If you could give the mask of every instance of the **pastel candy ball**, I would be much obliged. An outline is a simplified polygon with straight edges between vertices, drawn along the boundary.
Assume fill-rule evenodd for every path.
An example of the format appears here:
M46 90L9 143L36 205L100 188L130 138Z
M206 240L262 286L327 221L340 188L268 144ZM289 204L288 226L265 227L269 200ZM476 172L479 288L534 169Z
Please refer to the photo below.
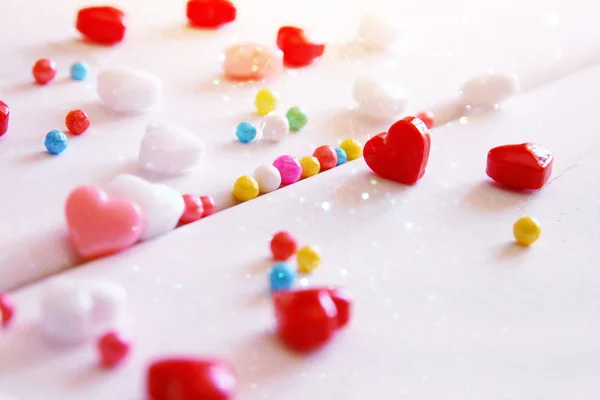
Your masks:
M278 114L272 113L264 117L261 123L261 138L267 140L276 141L280 141L286 137L289 133L290 129L288 119L284 116Z
M235 132L237 137L240 142L244 143L248 143L255 139L257 134L257 129L249 122L241 122L237 127Z
M60 131L56 130L51 130L53 131L48 132L45 139L44 144L48 152L52 154L57 155L63 152L67 148L68 144L68 140L65 134Z
M75 62L71 67L70 74L71 72L71 79L78 81L82 81L86 79L89 71L89 66L84 62Z
M283 58L281 52L259 44L250 43L252 44L243 44L235 45L226 49L223 55L223 68L225 77L232 80L258 80L279 75L283 69Z
M275 166L271 165L261 165L255 170L253 175L258 184L260 193L269 193L278 189L281 185L282 179L281 175L279 171Z
M337 153L333 147L327 145L323 145L316 148L313 154L319 161L321 167L321 171L325 171L335 167L338 161L337 157Z
M335 151L337 155L337 162L336 166L338 166L347 162L347 156L346 152L342 149L338 147L339 148L335 148Z
M527 216L520 219L514 224L513 229L514 236L518 244L524 246L529 246L537 241L541 235L542 231L541 226L539 222L536 218Z
M258 183L253 177L249 176L243 176L238 178L234 184L233 193L234 197L239 201L243 202L254 199L258 196L259 192L259 188Z
M308 121L308 117L301 108L297 107L292 107L287 111L286 116L289 122L290 130L295 132L300 130L306 125Z
M320 249L312 246L306 246L298 250L296 257L297 257L298 269L299 272L305 274L311 273L315 269L317 268L321 261Z
M351 161L361 157L362 155L362 145L358 140L354 139L344 139L340 145L340 148L344 150L347 156L347 161Z
M255 100L255 106L259 115L263 116L275 111L278 105L279 99L275 93L268 89L261 89L257 94Z
M281 177L281 184L285 186L286 185L292 184L298 181L302 174L302 168L300 164L296 158L290 155L284 155L277 157L273 163L273 166L279 170Z
M290 265L286 263L281 262L274 265L272 269L270 270L269 275L270 286L272 291L278 291L283 290L290 289L292 286L296 276L295 272Z
M302 169L302 177L307 178L315 175L320 172L320 162L316 157L312 156L304 156L300 161Z

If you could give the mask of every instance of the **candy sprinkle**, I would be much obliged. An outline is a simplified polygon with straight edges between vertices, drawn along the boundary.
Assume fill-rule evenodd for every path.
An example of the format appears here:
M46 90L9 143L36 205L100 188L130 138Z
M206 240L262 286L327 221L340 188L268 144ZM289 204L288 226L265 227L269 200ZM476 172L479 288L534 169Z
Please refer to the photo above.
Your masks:
M518 244L524 246L529 246L537 241L541 235L541 226L539 222L536 218L528 216L520 219L514 224L513 229L514 236Z
M296 276L295 272L290 265L286 263L281 262L276 264L275 264L269 272L269 279L271 291L277 291L289 289L291 288L294 282Z
M45 85L51 81L55 78L57 72L56 65L55 61L48 59L39 59L34 65L32 69L32 73L35 80L39 85Z
M300 164L302 168L302 177L307 178L316 175L320 172L320 162L316 157L312 156L305 156L300 160Z
M307 116L301 108L297 107L292 107L287 111L286 116L289 122L290 130L296 132L303 128L307 124L308 120Z
M237 137L240 142L244 143L248 143L255 139L257 135L257 129L249 122L241 122L237 127L235 132Z
M239 201L243 202L254 199L258 196L259 192L259 186L257 181L253 177L249 176L242 176L237 179L234 185L233 192L234 197Z
M343 140L339 147L346 152L348 162L354 160L362 156L362 146L360 142L355 139L349 139L351 138Z
M90 125L90 121L86 113L81 110L71 110L67 115L65 119L65 124L67 128L71 133L75 135L79 135L83 133L88 129Z
M320 251L318 248L311 246L305 246L298 251L297 254L298 271L303 274L308 274L318 267L321 261Z
M261 89L257 94L255 100L255 106L257 111L259 115L263 116L275 111L278 105L279 101L277 94L268 89Z
M68 140L66 136L63 132L57 130L53 130L48 132L45 139L44 144L47 150L52 154L57 155L63 152L67 148L68 144Z
M82 81L86 79L88 74L89 68L88 64L84 62L75 62L71 67L70 74L71 72L71 79L74 80L78 81Z
M286 231L279 231L272 236L270 243L270 249L274 260L284 261L289 259L296 253L298 246L297 242L290 232Z

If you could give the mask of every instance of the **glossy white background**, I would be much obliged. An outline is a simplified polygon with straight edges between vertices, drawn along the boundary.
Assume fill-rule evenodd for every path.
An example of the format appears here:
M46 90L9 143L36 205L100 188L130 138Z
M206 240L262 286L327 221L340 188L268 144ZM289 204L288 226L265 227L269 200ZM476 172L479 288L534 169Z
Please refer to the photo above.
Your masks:
M183 228L120 255L90 263L64 275L72 277L102 277L123 284L129 293L130 332L137 348L122 369L109 373L98 371L92 345L69 349L52 347L40 339L36 324L39 296L47 279L14 293L19 313L13 328L0 337L0 391L20 399L143 399L143 367L155 356L178 353L228 357L240 373L240 399L372 398L525 399L597 398L600 392L596 377L600 369L598 241L600 237L600 189L598 182L600 139L596 136L599 69L593 67L598 48L592 16L585 13L583 5L542 2L454 4L418 3L391 8L410 23L405 41L390 55L354 54L340 43L316 66L288 74L276 84L285 104L306 106L311 120L304 131L275 146L243 146L234 142L233 127L252 112L252 96L261 85L234 86L212 82L218 75L218 52L227 44L252 34L259 40L273 40L277 27L289 21L318 28L340 40L351 39L359 11L332 0L326 12L315 15L319 3L255 2L240 5L240 21L215 34L183 29L183 4L166 7L162 2L124 3L132 17L130 37L116 49L97 49L72 40L70 24L78 4L64 1L64 8L42 4L28 13L43 25L28 34L3 12L3 32L24 32L11 48L4 42L1 55L12 54L11 62L1 69L0 94L12 108L11 130L0 142L1 183L6 190L1 201L2 286L18 285L60 268L68 252L61 246L62 206L66 195L76 184L103 181L130 169L146 122L156 116L182 121L204 139L208 147L204 167L193 174L169 183L180 190L210 193L220 200L222 209L232 204L229 194L234 178L286 151L301 157L320 144L332 144L348 136L364 139L386 127L362 121L350 110L353 77L368 70L407 86L414 94L414 109L437 103L454 94L466 78L489 69L522 73L526 82L540 82L586 64L591 67L517 96L492 114L471 117L433 130L431 160L424 179L412 188L377 179L361 159ZM279 229L290 229L300 240L323 248L323 266L302 284L340 284L355 292L356 308L353 323L329 347L309 357L297 357L285 351L269 333L273 325L267 290L268 240ZM92 87L66 81L44 89L29 87L29 65L43 53L57 58L65 74L71 61L82 58L95 65L142 66L164 77L166 97L154 113L119 121L98 106ZM491 185L485 176L485 155L492 146L534 140L554 150L556 158L552 182L540 192L528 194L508 192ZM93 130L71 141L69 151L57 159L40 154L44 132L60 125L67 110L79 106L92 116ZM524 215L535 215L543 225L542 239L528 250L512 245L512 223ZM347 25L332 27L330 15L347 16ZM25 12L25 3L5 6L14 15Z

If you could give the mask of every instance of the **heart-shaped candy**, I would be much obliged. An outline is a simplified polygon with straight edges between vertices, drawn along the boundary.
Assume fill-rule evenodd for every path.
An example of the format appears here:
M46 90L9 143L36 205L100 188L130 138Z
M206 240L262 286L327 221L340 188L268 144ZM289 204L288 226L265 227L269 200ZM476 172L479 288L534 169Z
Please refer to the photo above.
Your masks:
M142 213L138 205L128 200L122 199L109 199L105 192L91 185L77 187L68 197L65 206L65 213L71 241L77 252L80 256L87 260L119 252L133 245L140 237L143 227Z
M232 46L226 49L223 55L223 68L225 77L232 80L261 80L267 78L272 78L280 75L283 69L283 60L281 52L259 44L251 43L247 44L241 44Z
M325 48L325 44L319 43L315 43L307 37L304 30L300 28L292 26L285 26L278 29L277 40L277 45L282 51L284 55L283 61L286 65L294 67L300 67L309 65L324 54Z
M382 13L373 11L369 11L362 15L358 26L357 39L360 44L365 48L371 50L388 50L398 39L401 32L401 27L397 22L396 15L392 16Z
M9 108L4 102L0 100L0 137L4 135L8 130L8 126L10 113L10 109Z
M408 105L409 95L408 91L401 87L389 82L381 82L374 79L364 77L360 77L355 80L353 91L353 97L358 105L358 111L373 118L385 120L393 120L405 111Z
M81 33L89 40L95 43L107 45L116 44L123 40L126 31L125 18L125 14L120 10L116 8L108 6L102 6L98 7L89 7L80 9L77 15L76 24L76 29Z
M383 178L409 185L415 184L425 173L429 155L431 142L428 129L422 121L414 117L407 117L393 124L388 131L374 136L365 144L363 152L365 161L372 171Z
M150 171L168 175L180 174L191 170L199 166L204 154L205 148L203 141L186 128L178 124L166 121L157 121L151 123L147 126L145 135L141 142L138 161L140 165Z
M542 146L531 143L524 143L522 144L515 144L496 147L488 152L486 173L490 178L503 185L518 189L527 189L534 190L542 188L550 178L553 165L553 153L548 149Z
M318 349L329 341L337 330L348 324L350 318L352 301L350 297L344 290L337 288L315 288L307 289L275 292L272 297L275 310L275 314L278 335L287 346L299 352L308 352Z
M148 398L154 400L189 400L193 399L212 400L227 400L232 399L236 391L237 379L234 369L227 362L211 359L189 358L171 358L153 362L148 369L146 386Z
M130 341L124 337L117 331L111 331L99 337L97 344L101 366L108 368L112 368L118 365L127 355L130 351L131 345Z
M492 108L504 100L516 94L519 89L519 82L516 76L511 74L492 73L476 77L466 82L461 89L461 99L463 104L475 108L481 108L488 109Z
M144 220L144 226L140 238L142 240L148 240L163 234L175 228L185 209L185 203L181 195L173 189L163 184L154 184L133 175L124 174L116 177L108 184L107 189L108 194L112 197L126 199L138 205L141 209Z
M217 28L236 19L237 10L234 4L228 0L189 0L187 3L187 17L191 25L195 27L208 28Z
M162 93L162 82L160 78L148 72L124 68L105 70L99 73L97 80L97 91L98 95L105 106L113 111L121 113L136 113L144 111L157 104L161 97Z

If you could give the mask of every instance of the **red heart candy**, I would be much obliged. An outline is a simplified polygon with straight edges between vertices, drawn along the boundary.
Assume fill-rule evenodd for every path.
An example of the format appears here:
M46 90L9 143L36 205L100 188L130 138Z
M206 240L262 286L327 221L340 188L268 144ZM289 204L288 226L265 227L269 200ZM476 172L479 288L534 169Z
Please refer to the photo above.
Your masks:
M129 352L131 347L131 343L117 332L108 332L99 339L97 343L97 347L100 355L100 364L106 368L112 368L119 364L126 356Z
M0 99L0 137L4 135L7 132L8 128L9 118L10 114L10 110L8 106L2 101Z
M272 299L274 304L278 335L287 346L299 352L307 352L314 351L328 342L338 329L346 325L350 318L351 298L340 289L332 288L315 288L302 290L282 291L274 293Z
M80 9L77 15L76 25L76 29L92 42L100 44L109 45L115 44L121 42L124 37L126 29L125 22L125 14L120 10L116 8L108 6L102 6L98 7L89 7Z
M5 293L0 293L0 327L7 327L10 323L14 315L14 305L9 295Z
M300 67L310 65L316 59L320 57L324 54L325 44L314 43L307 38L303 29L291 26L284 26L279 29L277 36L277 46L281 49L284 54L284 63L289 66Z
M152 363L147 372L147 395L150 400L190 400L194 399L211 400L225 400L233 398L236 389L237 379L235 372L231 366L223 361L207 359L179 358L160 360Z
M106 193L99 189L92 186L80 186L71 193L66 201L65 212L71 241L80 256L86 259L90 259L118 252L127 248L136 243L142 232L143 222L141 212L137 205L128 200L122 199L108 199Z
M236 18L237 11L235 6L230 0L189 0L187 4L187 17L192 26L204 28L216 28L224 24L234 21Z
M431 143L428 127L419 119L414 117L407 117L393 124L388 131L377 135L367 141L363 151L364 159L371 170L383 178L410 185L415 183L424 176L429 156Z
M497 146L488 152L486 173L491 178L497 182L506 186L519 189L539 189L543 187L551 176L554 156L550 150L542 146L530 143Z

